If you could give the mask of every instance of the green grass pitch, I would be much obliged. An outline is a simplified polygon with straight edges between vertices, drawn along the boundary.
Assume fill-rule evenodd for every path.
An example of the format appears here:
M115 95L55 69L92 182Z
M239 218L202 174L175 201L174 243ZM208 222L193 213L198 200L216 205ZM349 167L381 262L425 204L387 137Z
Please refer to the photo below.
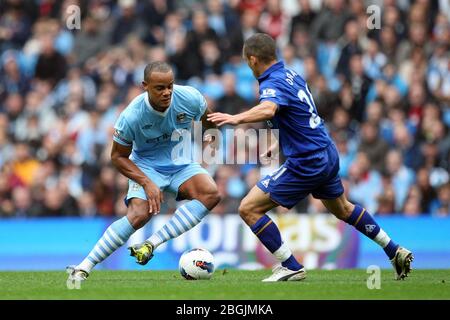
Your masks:
M189 281L182 279L177 271L94 271L79 290L69 290L66 285L66 272L0 272L0 299L108 299L193 300L244 300L265 299L272 300L333 299L450 299L450 270L414 270L405 281L394 281L392 270L381 270L381 288L369 290L367 286L367 280L370 275L364 270L309 270L307 279L299 282L261 283L261 279L270 274L270 270L244 271L231 269L227 271L217 270L210 281Z

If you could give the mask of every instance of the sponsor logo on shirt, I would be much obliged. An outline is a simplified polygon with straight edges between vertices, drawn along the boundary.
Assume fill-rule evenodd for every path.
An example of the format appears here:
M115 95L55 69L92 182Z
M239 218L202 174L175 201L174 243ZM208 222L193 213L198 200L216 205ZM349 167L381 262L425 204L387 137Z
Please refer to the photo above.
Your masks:
M150 138L146 140L146 143L150 143L161 142L167 140L169 140L171 138L171 134L164 133L164 134L158 137L154 138Z
M152 128L154 124L152 123L148 124L147 124L142 127L143 130L151 129Z

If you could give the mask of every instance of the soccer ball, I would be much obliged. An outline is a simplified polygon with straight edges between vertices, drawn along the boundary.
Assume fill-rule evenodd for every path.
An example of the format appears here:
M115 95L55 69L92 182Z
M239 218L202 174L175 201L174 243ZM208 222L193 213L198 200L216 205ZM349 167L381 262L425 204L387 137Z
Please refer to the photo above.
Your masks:
M179 263L179 269L180 273L185 279L190 280L209 280L214 272L215 268L214 263L214 258L212 254L207 250L200 248L196 248L184 252L180 258Z

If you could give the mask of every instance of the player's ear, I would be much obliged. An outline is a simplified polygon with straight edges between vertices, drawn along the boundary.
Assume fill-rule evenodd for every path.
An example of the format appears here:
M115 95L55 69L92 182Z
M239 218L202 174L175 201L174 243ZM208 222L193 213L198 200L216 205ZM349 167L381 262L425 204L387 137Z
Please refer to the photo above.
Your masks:
M148 85L146 81L142 81L142 86L146 91L148 86Z

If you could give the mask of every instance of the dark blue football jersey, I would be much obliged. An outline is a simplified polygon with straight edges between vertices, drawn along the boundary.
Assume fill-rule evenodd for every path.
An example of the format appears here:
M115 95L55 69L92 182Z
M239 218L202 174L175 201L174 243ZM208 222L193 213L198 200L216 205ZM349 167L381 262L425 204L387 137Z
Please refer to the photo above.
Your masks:
M271 128L275 129L279 129L279 139L280 147L286 157L299 157L325 148L332 142L321 119L317 112L313 98L304 79L299 75L293 71L285 68L283 62L279 61L264 72L258 79L259 84L260 102L268 100L278 104L278 109L275 115L268 123Z

